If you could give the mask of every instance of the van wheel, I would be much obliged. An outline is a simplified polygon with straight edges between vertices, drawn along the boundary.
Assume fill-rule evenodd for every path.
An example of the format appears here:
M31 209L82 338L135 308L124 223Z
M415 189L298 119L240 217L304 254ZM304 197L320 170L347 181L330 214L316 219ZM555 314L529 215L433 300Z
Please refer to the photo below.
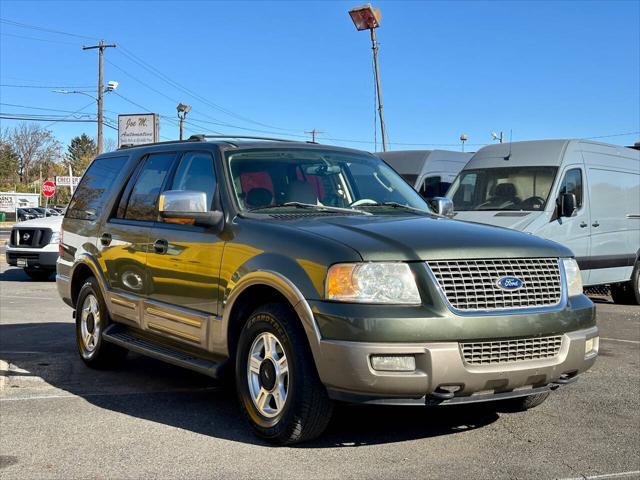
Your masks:
M525 411L543 404L551 393L547 392L537 394L505 400L500 402L502 406L506 407L505 410L512 412Z
M318 376L306 337L297 316L287 305L272 303L260 307L250 316L239 337L236 359L236 386L242 410L257 435L272 443L283 445L297 443L313 439L324 431L331 417L332 404Z
M128 351L121 347L103 341L102 335L109 322L109 316L97 280L93 276L86 280L79 293L76 305L76 339L79 354L85 364L93 368L105 368L117 365L126 357Z
M611 286L611 295L614 303L633 305L640 305L640 262L636 262L635 266L633 270L631 280L627 282Z

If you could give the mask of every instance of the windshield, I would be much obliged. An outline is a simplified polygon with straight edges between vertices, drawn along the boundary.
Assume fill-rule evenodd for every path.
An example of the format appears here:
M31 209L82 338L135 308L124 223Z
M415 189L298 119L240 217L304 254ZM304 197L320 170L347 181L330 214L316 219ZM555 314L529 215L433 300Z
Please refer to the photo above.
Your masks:
M506 167L502 168L491 168L479 170L465 170L460 173L447 193L447 197L453 200L455 210L459 211L482 210L496 210L541 211L545 207L556 172L557 167Z
M237 202L241 209L255 211L277 208L305 208L347 209L343 212L377 212L391 213L404 210L417 209L424 213L431 212L422 198L393 170L375 157L355 153L313 149L293 149L254 149L230 152L227 158Z

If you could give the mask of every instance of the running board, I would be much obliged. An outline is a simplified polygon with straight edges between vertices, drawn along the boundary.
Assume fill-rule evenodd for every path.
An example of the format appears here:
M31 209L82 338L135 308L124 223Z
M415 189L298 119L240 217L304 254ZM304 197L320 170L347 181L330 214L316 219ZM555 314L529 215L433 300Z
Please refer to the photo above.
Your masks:
M137 336L132 333L125 327L116 324L112 324L103 332L102 339L106 341L143 355L147 356L215 378L219 378L223 364L218 362L193 356L187 353Z

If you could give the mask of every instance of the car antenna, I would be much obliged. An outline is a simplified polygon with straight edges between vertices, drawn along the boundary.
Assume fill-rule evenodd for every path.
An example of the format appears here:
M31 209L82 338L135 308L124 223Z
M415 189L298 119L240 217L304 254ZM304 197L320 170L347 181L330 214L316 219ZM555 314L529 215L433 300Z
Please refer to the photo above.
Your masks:
M505 162L506 161L510 160L511 155L512 141L512 129L510 129L509 147L509 151L508 153L504 158Z

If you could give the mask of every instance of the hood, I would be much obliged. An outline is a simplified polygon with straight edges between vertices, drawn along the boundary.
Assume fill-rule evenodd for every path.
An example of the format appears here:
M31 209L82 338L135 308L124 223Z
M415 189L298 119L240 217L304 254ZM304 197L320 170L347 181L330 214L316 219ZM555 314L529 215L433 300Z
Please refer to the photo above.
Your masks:
M28 220L16 223L13 227L22 228L49 228L53 230L60 230L62 223L64 217L61 215L59 216L53 216Z
M356 250L365 261L407 261L482 258L566 257L573 256L570 250L556 243L517 231L437 217L413 216L377 216L318 217L293 221L290 226L336 240Z
M474 222L522 231L541 215L543 211L512 211L457 211L454 218L461 221Z

